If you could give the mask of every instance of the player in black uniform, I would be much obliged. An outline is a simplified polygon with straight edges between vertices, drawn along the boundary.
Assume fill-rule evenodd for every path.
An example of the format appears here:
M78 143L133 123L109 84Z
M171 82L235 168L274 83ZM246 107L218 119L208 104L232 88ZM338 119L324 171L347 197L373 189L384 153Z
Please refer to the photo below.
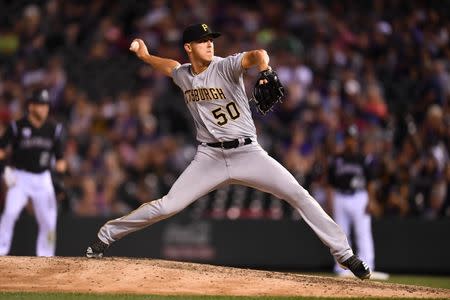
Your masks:
M56 225L57 215L57 203L51 177L50 170L53 166L58 175L66 172L66 163L63 157L63 128L61 124L57 124L48 120L49 108L49 97L47 89L34 92L28 100L26 116L19 120L10 123L4 135L0 139L0 165L5 166L6 160L7 147L11 146L12 154L4 171L4 178L8 188L4 210L0 220L0 255L8 255L10 248L14 225L20 213L27 203L31 199L39 228L37 241L36 252L37 256L54 256L55 252Z
M373 158L370 156L365 157L359 150L358 140L359 136L357 127L354 124L346 129L344 140L344 148L342 153L338 154L330 160L328 174L328 201L330 201L333 209L333 217L337 224L341 226L350 241L350 232L351 226L353 226L358 254L364 262L366 262L371 270L374 270L374 249L371 225L371 217L368 210L371 201L374 201L373 192ZM335 267L335 272L339 275L343 276L352 274L345 271L337 263Z

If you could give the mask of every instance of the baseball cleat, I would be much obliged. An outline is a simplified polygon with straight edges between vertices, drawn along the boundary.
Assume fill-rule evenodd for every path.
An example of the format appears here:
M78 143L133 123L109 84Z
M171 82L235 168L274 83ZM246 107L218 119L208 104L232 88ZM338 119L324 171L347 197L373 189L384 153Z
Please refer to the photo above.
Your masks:
M89 258L102 258L105 251L109 246L109 245L103 242L99 239L98 239L94 242L87 248L86 253L86 257Z
M362 280L367 279L369 279L371 275L371 272L369 268L366 263L362 261L355 255L354 255L345 261L340 263L340 264L344 269L348 269L349 270L357 277Z

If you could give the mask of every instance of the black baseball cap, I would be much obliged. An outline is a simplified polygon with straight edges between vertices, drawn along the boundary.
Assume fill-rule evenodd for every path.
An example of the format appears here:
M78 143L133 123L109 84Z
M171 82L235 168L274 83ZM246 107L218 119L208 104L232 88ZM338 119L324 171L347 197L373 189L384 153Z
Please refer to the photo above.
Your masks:
M45 89L39 89L41 90L36 90L31 93L27 99L29 103L45 104L49 105L50 103L49 94L47 90Z
M183 36L182 38L183 44L188 43L202 39L206 37L210 37L215 38L219 37L222 34L219 32L215 32L211 31L211 30L207 24L202 24L198 23L200 24L194 24L187 27L185 29L183 32Z

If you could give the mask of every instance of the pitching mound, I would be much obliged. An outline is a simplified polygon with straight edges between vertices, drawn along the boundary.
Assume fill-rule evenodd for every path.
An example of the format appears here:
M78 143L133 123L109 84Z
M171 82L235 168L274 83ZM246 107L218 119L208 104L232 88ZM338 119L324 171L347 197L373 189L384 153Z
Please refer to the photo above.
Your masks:
M354 279L342 279L232 268L198 264L145 259L109 258L98 260L92 260L84 258L60 257L47 258L33 257L0 257L0 290L5 291L78 292L109 293L153 294L162 295L231 295L254 296L315 296L376 297L410 297L449 298L450 294L448 290L373 282Z

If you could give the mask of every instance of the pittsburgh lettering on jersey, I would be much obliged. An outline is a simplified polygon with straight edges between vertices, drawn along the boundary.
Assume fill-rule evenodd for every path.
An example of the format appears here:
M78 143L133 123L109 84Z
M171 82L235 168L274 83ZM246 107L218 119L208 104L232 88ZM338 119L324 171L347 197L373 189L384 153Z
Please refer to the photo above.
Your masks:
M184 91L186 102L190 102L207 101L222 99L222 100L227 98L226 97L222 89L220 88L202 88L198 89L193 89Z

